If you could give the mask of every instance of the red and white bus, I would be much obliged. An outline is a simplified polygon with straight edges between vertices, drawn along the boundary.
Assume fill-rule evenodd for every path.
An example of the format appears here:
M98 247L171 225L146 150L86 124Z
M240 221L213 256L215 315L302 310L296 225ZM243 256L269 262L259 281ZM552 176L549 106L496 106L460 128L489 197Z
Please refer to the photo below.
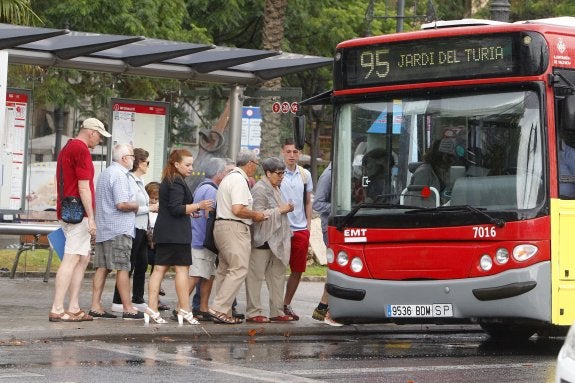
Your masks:
M339 44L334 57L334 91L309 99L308 103L330 102L334 106L332 208L329 225L327 290L332 317L344 321L386 321L400 323L479 323L489 334L526 336L554 325L570 325L575 319L575 18L559 18L516 23L440 28L349 40Z

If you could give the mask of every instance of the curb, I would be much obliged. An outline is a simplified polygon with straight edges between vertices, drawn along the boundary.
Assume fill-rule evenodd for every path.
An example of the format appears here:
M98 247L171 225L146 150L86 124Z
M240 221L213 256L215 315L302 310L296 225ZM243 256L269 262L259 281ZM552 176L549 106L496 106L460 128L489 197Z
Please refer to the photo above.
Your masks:
M36 271L32 271L28 272L17 271L15 274L14 279L19 278L37 278L39 279L44 278L45 272ZM325 282L327 277L323 276L307 276L303 275L300 281L309 282ZM10 270L0 270L0 278L10 278ZM84 275L84 279L92 279L96 271L86 271ZM167 273L165 277L167 279L172 279L176 275L173 273ZM111 279L115 278L115 273L111 271L106 278ZM49 277L51 279L55 278L56 274L55 272L50 272ZM290 275L286 275L286 278Z

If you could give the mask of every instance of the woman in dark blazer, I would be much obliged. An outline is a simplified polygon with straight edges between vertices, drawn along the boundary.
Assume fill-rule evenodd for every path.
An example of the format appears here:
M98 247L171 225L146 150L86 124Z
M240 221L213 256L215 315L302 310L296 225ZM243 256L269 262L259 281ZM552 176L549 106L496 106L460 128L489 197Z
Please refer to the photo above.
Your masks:
M192 262L191 253L191 225L190 216L202 209L212 208L212 201L204 200L198 203L193 203L192 193L185 182L184 178L190 175L193 169L193 156L187 149L176 149L170 154L168 162L163 171L159 195L159 207L158 216L155 224L153 238L155 243L156 257L154 269L150 277L148 294L149 306L145 313L145 319L147 323L151 319L156 323L167 323L159 314L158 307L160 285L168 269L173 266L175 270L175 287L178 298L178 320L181 325L185 319L189 324L199 324L190 310L189 301L188 279L189 266Z

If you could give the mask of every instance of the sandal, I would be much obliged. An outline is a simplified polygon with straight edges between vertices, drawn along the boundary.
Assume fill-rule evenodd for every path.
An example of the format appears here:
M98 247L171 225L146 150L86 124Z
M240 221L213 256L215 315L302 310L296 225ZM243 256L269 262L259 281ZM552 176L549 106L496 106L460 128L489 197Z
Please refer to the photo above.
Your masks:
M208 312L210 316L211 316L214 323L227 324L238 324L242 323L242 320L238 318L230 317L228 316L224 313L219 312L212 309L208 309Z
M278 316L270 318L270 321L275 322L287 322L296 320L293 316L289 315L281 315L283 316Z
M158 312L154 312L153 310L148 307L144 313L143 312L144 318L144 323L147 324L151 321L149 320L152 319L155 323L160 324L164 324L168 322L160 316L159 310Z
M81 320L82 319L76 317L69 313L65 312L59 313L50 312L49 315L49 321L52 322L80 322Z
M79 310L79 311L75 313L67 312L68 314L77 318L81 321L93 321L94 319L91 315L87 314L84 310Z
M259 315L260 316L256 316L248 318L247 318L246 322L259 323L270 323L270 319L268 317Z
M180 309L177 315L179 325L183 325L183 321L186 320L189 324L196 325L200 324L198 320L194 317L192 311L188 312L182 309Z

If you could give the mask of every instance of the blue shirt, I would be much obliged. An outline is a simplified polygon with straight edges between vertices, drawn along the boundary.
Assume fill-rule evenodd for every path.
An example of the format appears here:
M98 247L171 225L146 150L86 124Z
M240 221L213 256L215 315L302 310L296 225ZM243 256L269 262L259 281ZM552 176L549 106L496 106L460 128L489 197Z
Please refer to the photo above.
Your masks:
M198 249L203 249L203 245L205 237L206 228L207 212L204 210L200 210L200 217L196 218L191 217L192 229L192 247ZM196 188L194 195L193 202L197 203L203 200L210 199L215 201L217 190L212 184L207 183ZM209 181L213 183L214 182L207 178L203 181Z
M314 210L320 213L322 232L325 233L327 232L327 223L330 212L331 206L331 175L332 171L330 162L323 172L318 180L316 193L315 193L312 206Z
M313 182L309 171L297 165L296 168L293 172L286 168L285 170L284 177L280 186L281 193L286 201L294 203L294 211L287 214L292 231L297 231L307 229L307 221L304 202L304 178L306 181L306 193L311 193L313 190ZM303 175L299 172L303 169Z
M98 177L96 192L96 207L95 218L97 227L96 242L103 242L124 234L135 237L135 212L123 212L117 209L116 205L123 202L135 201L135 191L131 188L129 179L128 170L116 162L112 162Z

